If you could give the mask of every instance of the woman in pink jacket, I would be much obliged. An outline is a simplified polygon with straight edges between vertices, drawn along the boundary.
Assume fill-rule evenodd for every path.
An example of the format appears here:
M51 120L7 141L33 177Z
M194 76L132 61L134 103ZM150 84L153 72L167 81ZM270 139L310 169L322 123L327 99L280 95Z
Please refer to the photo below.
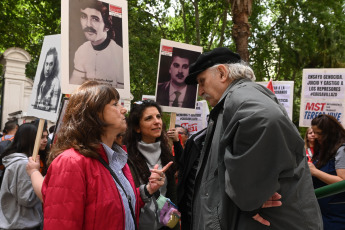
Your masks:
M156 167L152 170L149 183L136 189L127 162L127 155L120 147L113 150L111 148L117 135L127 129L125 117L126 109L121 106L118 92L111 86L91 81L85 83L70 97L61 128L57 136L57 140L53 147L48 160L49 169L42 185L42 192L44 207L44 229L63 229L116 229L120 230L127 229L137 229L138 214L146 199L163 185L165 180L165 173L170 164L160 170Z

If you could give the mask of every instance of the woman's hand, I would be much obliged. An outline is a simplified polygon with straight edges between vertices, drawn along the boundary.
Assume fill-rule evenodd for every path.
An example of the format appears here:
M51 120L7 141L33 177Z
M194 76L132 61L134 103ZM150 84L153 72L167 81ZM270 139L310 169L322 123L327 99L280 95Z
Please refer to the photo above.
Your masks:
M35 162L32 157L29 157L29 159L28 163L26 167L26 171L30 178L33 172L38 171L39 173L40 167L40 157L41 156L37 155L36 160Z
M310 162L308 162L308 165L310 169L311 175L317 178L323 182L327 184L331 184L345 180L345 169L336 169L336 175L332 175L322 171L316 168L314 164Z
M174 141L174 142L179 141L178 131L174 128L174 129L169 130L167 133L168 137Z
M315 175L317 171L318 170L312 162L308 162L308 165L312 176L316 176Z
M158 167L160 167L156 164L153 169L149 170L151 171L151 174L149 178L149 182L146 188L147 188L147 190L150 194L151 195L157 191L158 189L164 185L165 181L166 178L165 173L169 167L174 163L171 161L161 169L159 171Z

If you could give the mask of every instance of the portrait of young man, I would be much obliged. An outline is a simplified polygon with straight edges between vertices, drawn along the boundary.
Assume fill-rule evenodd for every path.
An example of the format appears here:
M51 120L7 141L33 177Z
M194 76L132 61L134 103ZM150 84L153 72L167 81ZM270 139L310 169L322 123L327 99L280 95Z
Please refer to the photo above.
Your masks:
M70 1L70 25L69 32L70 41L69 58L70 74L69 83L79 85L88 80L95 80L104 83L108 83L119 89L124 89L124 75L122 37L122 27L121 8L102 1L92 0L87 0L77 1Z
M172 52L172 56L168 62L163 67L164 63L161 58L161 69L158 81L156 97L156 101L162 106L177 107L195 109L197 86L195 85L186 85L185 80L189 73L189 65L195 61L200 54L199 52L173 47Z

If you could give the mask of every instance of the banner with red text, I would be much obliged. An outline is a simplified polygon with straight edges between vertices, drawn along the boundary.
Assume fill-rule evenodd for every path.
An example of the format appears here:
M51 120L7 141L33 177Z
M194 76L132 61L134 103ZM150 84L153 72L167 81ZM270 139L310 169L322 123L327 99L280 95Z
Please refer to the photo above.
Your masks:
M196 107L195 114L177 113L176 116L176 120L175 124L180 125L187 128L191 135L203 129L207 126L207 119L209 114L209 110L206 100L201 100L203 101L197 101L196 103Z
M301 97L300 114L299 127L309 127L311 123L311 120L321 114L328 114L334 116L340 123L344 124L345 120L344 115L345 93L344 95L345 87L344 81L345 77L345 68L339 68L337 69L304 69L303 71L302 92Z

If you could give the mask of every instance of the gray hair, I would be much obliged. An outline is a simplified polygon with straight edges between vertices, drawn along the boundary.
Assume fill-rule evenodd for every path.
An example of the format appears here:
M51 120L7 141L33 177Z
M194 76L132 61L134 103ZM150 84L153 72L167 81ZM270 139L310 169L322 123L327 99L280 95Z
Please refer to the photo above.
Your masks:
M253 71L248 65L246 62L242 61L239 63L233 63L227 64L229 63L222 64L227 67L229 71L229 76L228 76L231 80L235 80L243 78L247 78L251 80L251 81L255 81L255 75ZM220 64L216 64L218 65L214 65L212 68L216 69Z

